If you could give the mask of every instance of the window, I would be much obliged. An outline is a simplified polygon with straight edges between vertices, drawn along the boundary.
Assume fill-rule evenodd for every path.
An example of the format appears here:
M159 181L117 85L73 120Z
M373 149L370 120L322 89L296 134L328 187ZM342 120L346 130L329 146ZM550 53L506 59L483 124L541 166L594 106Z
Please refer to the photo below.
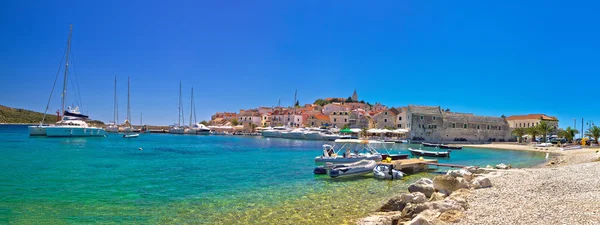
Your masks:
M419 123L418 128L421 128L421 124L420 125Z
M336 115L336 112L333 112L333 115Z
M344 122L347 122L347 119L344 119Z
M337 120L338 119L334 118L334 122L337 122Z
M398 124L398 128L402 128L402 124Z
M490 125L487 125L487 130L490 130Z
M498 130L502 130L502 126L498 126Z
M456 124L454 123L452 123L452 128L456 128Z
M314 122L311 122L311 126L314 126Z
M299 119L297 119L297 122L299 122Z
M425 117L421 115L420 118L420 120L423 120L424 118Z
M433 116L433 120L436 120L436 118L437 117Z
M463 124L463 128L466 129L468 128L468 124Z
M384 122L387 123L387 119L384 119Z
M399 121L403 120L402 119L401 115L399 118Z
M476 129L480 129L480 125L478 125L477 124Z
M388 113L386 112L383 114L388 115Z

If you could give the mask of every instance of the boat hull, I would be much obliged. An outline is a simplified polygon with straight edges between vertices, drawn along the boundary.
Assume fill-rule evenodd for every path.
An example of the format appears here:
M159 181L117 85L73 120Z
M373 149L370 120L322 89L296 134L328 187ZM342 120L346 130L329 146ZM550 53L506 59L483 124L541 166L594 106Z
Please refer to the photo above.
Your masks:
M386 154L382 154L382 159L387 159L385 158L389 157L393 160L397 160L406 159L410 156L407 154L394 154L390 155Z
M66 127L56 126L54 127L50 127L46 128L46 132L48 137L104 137L108 134L107 133L104 129L101 128L91 127L84 128L80 127Z
M452 146L444 145L440 145L439 148L442 149L449 149L458 150L462 149L462 146Z
M377 154L375 155L365 155L346 158L342 156L330 157L321 156L317 156L315 159L315 163L332 163L336 164L345 163L352 163L357 162L363 160L369 160L380 161L382 160L382 156Z
M28 127L29 135L32 136L47 136L46 129L49 126L30 126Z
M422 143L423 146L428 147L439 147L439 144L424 143Z
M182 128L171 128L170 130L169 128L169 133L174 134L184 134L185 130Z
M116 126L108 126L105 128L106 132L111 133L118 133L119 131L118 127Z
M329 171L329 176L333 178L344 177L360 175L365 174L372 173L374 168L377 166L376 162L372 160L364 160L366 161L362 161L345 166L337 167L335 167Z
M281 137L281 136L280 132L274 131L263 131L262 134L263 137Z
M450 157L450 152L436 152L417 150L409 149L409 150L413 156L418 156L435 157L439 157L441 158Z
M310 140L322 140L324 139L322 135L319 133L305 133L304 136L305 139Z

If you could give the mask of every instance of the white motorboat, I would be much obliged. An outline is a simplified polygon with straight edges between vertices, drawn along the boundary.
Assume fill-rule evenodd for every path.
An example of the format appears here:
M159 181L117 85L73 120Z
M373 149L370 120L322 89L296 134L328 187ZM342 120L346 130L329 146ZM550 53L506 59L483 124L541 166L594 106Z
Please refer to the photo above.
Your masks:
M377 145L384 142L364 140L348 139L339 139L335 141L336 145L334 146L327 144L323 144L323 155L315 157L315 163L349 163L356 162L362 160L367 160L382 161L382 156L376 149ZM345 152L341 155L338 154L343 151Z
M402 179L404 175L404 173L400 171L396 170L390 165L377 165L373 170L374 177L380 179Z
M261 133L263 137L282 137L282 133L287 133L289 130L289 128L283 127L274 127L270 129L267 129L269 128L263 130Z
M288 137L286 138L295 139L305 139L304 135L305 129L301 128L300 128L292 130L288 133L287 134Z
M110 123L112 124L108 124L105 129L107 132L111 133L115 133L119 132L119 127L117 125Z
M207 135L211 134L210 129L204 125L199 123L195 124L193 124L193 125L187 128L184 128L184 133L187 134L194 134L203 135Z
M124 133L123 138L135 138L139 137L139 134L125 134Z
M169 133L174 134L184 134L185 130L185 127L179 126L171 126L169 129Z
M338 165L333 168L329 170L329 176L333 178L359 175L371 173L376 166L378 164L373 160L360 160L360 161L342 166ZM329 164L331 165L326 165L326 167L333 166L333 164Z

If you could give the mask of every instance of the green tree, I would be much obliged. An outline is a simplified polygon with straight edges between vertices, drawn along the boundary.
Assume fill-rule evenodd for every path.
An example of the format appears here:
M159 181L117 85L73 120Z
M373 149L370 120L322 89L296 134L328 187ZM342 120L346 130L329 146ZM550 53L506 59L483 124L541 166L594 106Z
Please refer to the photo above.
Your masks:
M559 136L564 138L568 140L570 143L575 137L575 135L579 133L579 131L575 129L573 129L569 126L564 130L560 130L558 133Z
M600 128L594 125L588 129L585 134L587 136L594 139L596 141L598 141L600 136Z
M349 103L354 101L353 100L351 97L350 97L349 97L344 101Z
M547 134L553 132L555 128L547 123L548 122L543 121L536 126L538 130L539 128L539 133L542 134L543 134L543 142L545 143L547 140Z
M233 126L237 126L239 123L237 119L235 118L234 118L230 121L232 125Z
M524 128L517 128L512 131L513 136L514 135L517 136L517 139L519 143L522 143L522 136L526 133L526 129Z
M201 121L200 124L202 124L206 126L210 125L208 124L210 123L205 120Z
M330 103L329 101L322 99L318 99L312 104L323 106Z
M256 129L257 125L253 123L250 123L249 125L251 129L252 133L256 132L255 131L255 127Z
M299 100L297 100L294 106L297 108L301 106L300 105Z
M536 137L536 136L540 134L539 130L537 126L533 126L533 127L526 128L526 133L531 136L531 141L529 142L534 142Z
M365 104L365 102L366 101L362 100L359 102Z

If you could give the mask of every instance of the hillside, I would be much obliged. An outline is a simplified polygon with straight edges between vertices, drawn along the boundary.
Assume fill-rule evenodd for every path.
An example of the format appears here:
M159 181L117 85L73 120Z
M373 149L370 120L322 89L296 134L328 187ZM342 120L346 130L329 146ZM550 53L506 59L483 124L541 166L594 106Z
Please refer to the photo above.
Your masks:
M39 123L42 119L43 113L36 112L34 111L15 108L8 107L6 106L0 105L0 123L16 123L31 124L35 124ZM55 123L57 120L57 115L47 114L45 121L45 123Z

